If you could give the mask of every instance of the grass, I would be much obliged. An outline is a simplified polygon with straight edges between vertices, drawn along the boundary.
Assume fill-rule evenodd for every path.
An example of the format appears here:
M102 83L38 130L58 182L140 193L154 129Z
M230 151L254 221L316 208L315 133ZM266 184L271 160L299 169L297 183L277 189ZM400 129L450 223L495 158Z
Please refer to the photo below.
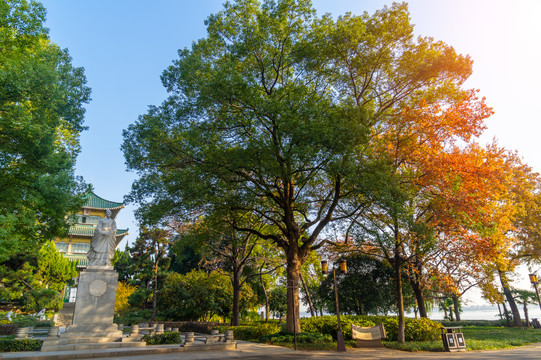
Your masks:
M463 327L463 331L466 343L467 350L485 350L511 348L525 345L537 342L541 342L541 330L528 328L516 328L494 327L483 326L481 327ZM389 348L412 352L421 351L428 351L433 352L444 351L442 341L428 341L424 342L407 342L403 345L396 342L384 342L384 345Z
M496 349L517 347L537 342L541 342L541 330L529 328L515 328L493 327L468 327L463 329L463 331L466 341L467 348L471 350L477 350Z
M541 342L541 330L528 328L514 328L483 326L472 327L465 327L462 329L464 334L467 350L486 350L512 348L538 342ZM435 341L407 342L404 344L388 341L383 342L385 347L404 351L417 352L421 351L434 352L443 352L444 348L441 340ZM299 343L296 349L303 350L310 350L314 351L318 350L327 351L331 351L336 350L336 342L321 344ZM286 342L282 343L272 343L275 345L284 347L293 348L292 342ZM355 346L355 340L346 340L346 347L351 348Z

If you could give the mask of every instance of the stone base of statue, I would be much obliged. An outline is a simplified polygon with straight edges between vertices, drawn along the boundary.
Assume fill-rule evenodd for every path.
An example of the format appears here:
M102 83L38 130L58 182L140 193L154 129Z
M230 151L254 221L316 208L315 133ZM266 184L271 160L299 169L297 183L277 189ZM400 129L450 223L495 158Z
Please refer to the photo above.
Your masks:
M136 341L122 341L122 331L118 329L118 325L113 323L114 309L117 287L118 275L112 266L90 266L80 273L72 325L67 326L66 331L58 335L50 336L44 341L41 351L63 351L134 347L146 346L146 342Z
M80 273L73 320L73 324L68 326L65 333L60 337L69 338L78 337L82 336L87 337L122 337L122 331L118 330L118 326L113 323L115 301L117 288L118 276L117 272L113 270L113 266L88 266L88 268Z

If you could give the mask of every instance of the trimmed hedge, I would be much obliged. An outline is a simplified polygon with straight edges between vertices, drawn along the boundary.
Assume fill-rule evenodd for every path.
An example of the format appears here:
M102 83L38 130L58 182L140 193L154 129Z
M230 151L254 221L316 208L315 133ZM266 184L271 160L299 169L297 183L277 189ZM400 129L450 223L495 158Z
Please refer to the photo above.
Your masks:
M297 343L302 344L319 344L332 343L333 339L331 335L318 333L306 333L305 332L297 334ZM288 332L282 331L281 332L274 334L263 336L259 339L263 342L268 343L292 343L294 340L294 335Z
M506 326L506 321L504 320L472 320L452 321L441 320L437 322L441 323L444 327L453 327L460 326L464 327L469 326L495 326L497 327Z
M179 332L165 332L167 333L153 335L153 336L148 335L144 335L142 338L143 342L144 341L149 345L173 344L180 344L181 340L181 337Z
M382 323L384 325L388 341L397 341L398 317L372 316L358 316L346 315L341 317L341 323L342 331L346 340L352 339L351 324L364 327L370 327ZM441 324L437 322L424 318L417 319L411 318L405 318L405 333L406 341L436 341L440 339L440 332ZM335 340L337 332L337 321L336 316L319 317L305 318L301 319L301 327L303 331L314 333L330 334Z
M16 324L1 324L0 327L0 335L14 335L19 326Z
M336 341L337 333L337 316L324 316L322 317L301 318L301 328L304 332L326 334L331 335ZM341 328L345 339L352 339L352 335L351 324L354 324L358 326L371 327L376 325L373 321L360 318L358 319L346 316L341 316Z
M235 326L237 327L229 326L222 326L218 327L219 331L223 333L227 330L234 330L234 338L237 340L258 340L262 337L268 335L274 334L280 332L281 328L278 324L272 323L265 323L252 326Z
M194 332L199 333L210 334L210 330L218 328L220 326L225 326L225 324L216 322L163 322L149 322L152 324L163 323L164 327L179 328L179 332Z
M54 322L49 320L38 320L34 317L30 316L26 317L23 317L15 319L12 323L17 325L22 328L23 327L45 328L51 327L54 326Z
M31 339L20 339L22 340L14 339L9 339L5 340L0 340L0 352L9 352L32 351L40 351L42 344L43 340Z

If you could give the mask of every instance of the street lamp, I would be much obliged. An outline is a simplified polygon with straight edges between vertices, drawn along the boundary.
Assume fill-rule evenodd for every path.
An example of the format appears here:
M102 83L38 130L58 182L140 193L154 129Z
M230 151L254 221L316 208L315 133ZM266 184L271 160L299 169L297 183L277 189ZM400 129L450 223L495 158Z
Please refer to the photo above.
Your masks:
M541 309L541 303L538 288L538 280L536 275L534 274L529 274L530 281L534 287L537 296L538 302L538 303Z
M340 315L338 297L336 278L336 270L334 266L332 270L333 274L334 288L335 295L336 309L338 330L337 333L337 352L344 352L346 351L344 338L341 329ZM340 272L346 274L347 274L347 265L346 260L342 260L339 262ZM327 274L328 270L328 264L326 260L321 261L322 271L323 274Z

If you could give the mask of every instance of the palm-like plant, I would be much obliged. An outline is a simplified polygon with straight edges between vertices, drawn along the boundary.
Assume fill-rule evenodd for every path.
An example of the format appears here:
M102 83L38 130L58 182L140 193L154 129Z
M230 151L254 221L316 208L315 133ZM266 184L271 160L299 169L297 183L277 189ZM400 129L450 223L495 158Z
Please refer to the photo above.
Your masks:
M527 305L530 304L535 304L537 300L536 294L534 292L527 290L514 289L512 292L513 292L513 296L517 302L518 304L522 304L523 306L525 318L527 326L528 327L530 326L530 322L529 322Z

